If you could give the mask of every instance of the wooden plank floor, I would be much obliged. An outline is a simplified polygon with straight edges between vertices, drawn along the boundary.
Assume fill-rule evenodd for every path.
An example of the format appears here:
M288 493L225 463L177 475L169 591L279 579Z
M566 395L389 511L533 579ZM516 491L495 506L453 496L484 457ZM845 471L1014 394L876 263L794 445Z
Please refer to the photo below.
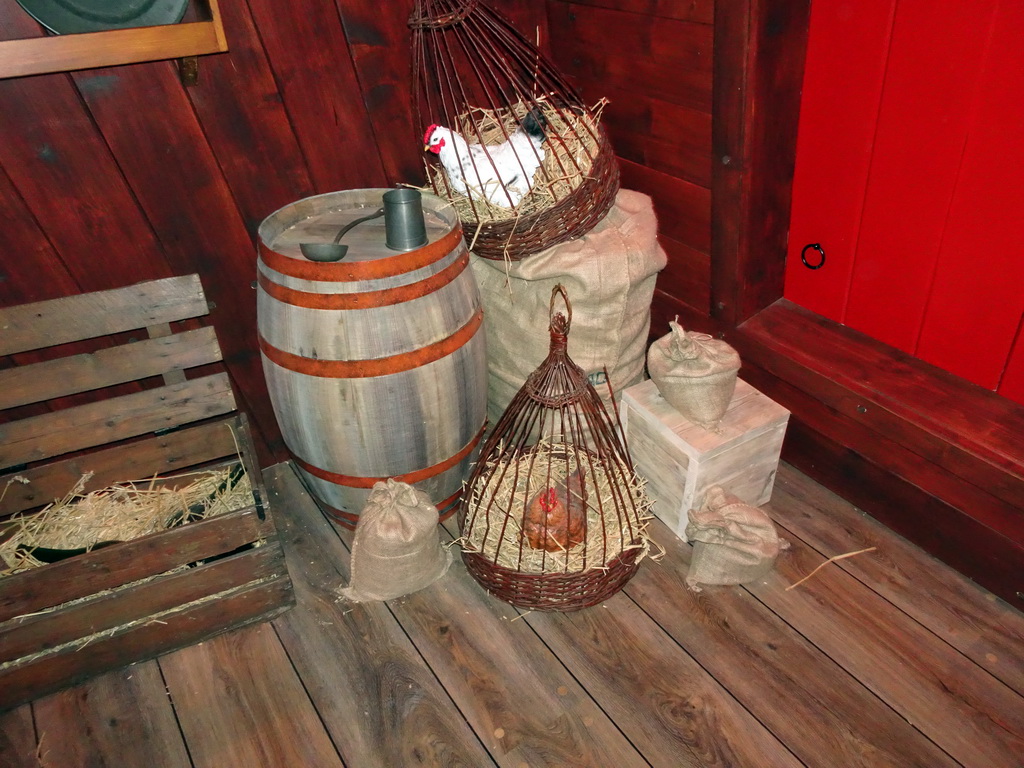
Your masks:
M1024 756L1024 616L901 539L788 466L781 467L769 511L792 546L768 577L746 587L708 588L697 594L684 586L691 550L655 521L654 536L668 551L661 563L646 562L624 591L598 607L570 614L521 613L482 592L457 559L448 575L425 591L386 603L353 605L336 600L336 590L347 581L349 535L326 522L287 463L266 470L267 483L297 593L297 607L268 624L247 628L0 714L0 766L157 766L246 767L565 766L630 768L634 766L825 766L1022 767ZM798 588L785 589L829 557L871 546L878 550L832 563Z

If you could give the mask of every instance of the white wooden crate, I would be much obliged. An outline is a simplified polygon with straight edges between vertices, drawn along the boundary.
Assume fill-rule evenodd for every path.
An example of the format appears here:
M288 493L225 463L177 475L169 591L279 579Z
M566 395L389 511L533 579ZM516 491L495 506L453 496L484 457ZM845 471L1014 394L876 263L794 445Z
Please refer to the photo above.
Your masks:
M684 540L689 510L700 505L709 486L719 485L748 504L761 505L770 500L789 414L787 410L744 381L739 379L732 401L717 429L708 430L689 421L663 398L653 381L647 381L622 391L620 410L628 446L637 472L647 480L647 493L654 502L652 512Z

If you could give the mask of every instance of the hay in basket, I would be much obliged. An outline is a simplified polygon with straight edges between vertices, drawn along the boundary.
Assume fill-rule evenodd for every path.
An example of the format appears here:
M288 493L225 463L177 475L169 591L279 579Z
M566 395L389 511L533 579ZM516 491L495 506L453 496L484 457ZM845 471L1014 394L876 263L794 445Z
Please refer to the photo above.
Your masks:
M251 483L240 463L233 467L175 475L173 486L156 478L144 482L118 484L85 493L84 488L93 475L85 474L67 495L37 512L13 515L5 525L4 539L0 544L0 577L46 565L52 561L114 543L128 541L178 525L189 523L252 505Z
M483 0L416 0L409 22L412 32L413 84L413 115L418 129L427 131L425 138L438 157L427 166L427 182L433 193L451 202L464 225L467 242L477 256L498 260L518 260L586 234L611 210L620 181L618 161L600 119L605 101L592 108L583 102L581 95L541 51L539 37L529 41L513 23ZM479 151L511 141L502 151ZM522 130L533 140L523 141ZM437 129L452 130L451 136Z
M548 356L529 377L506 408L483 449L464 491L459 514L463 559L471 575L490 592L515 606L537 610L571 611L594 605L613 595L632 577L651 544L647 531L651 503L633 467L618 419L610 414L584 373L566 354L572 309L562 285L554 288L549 309L551 346ZM567 313L553 311L557 296L563 299Z
M510 207L493 204L486 196L475 195L471 198L454 190L442 164L425 161L428 184L423 190L435 193L450 201L463 224L470 226L514 221L539 214L568 197L590 177L599 148L600 136L599 122L607 100L601 100L590 111L568 108L560 108L544 97L538 97L533 107L524 101L499 109L474 108L457 116L453 128L473 143L479 142L485 146L499 146L518 130L523 119L532 109L540 111L545 120L544 160L534 174L531 189L516 206ZM479 236L481 229L477 226L474 234ZM470 250L477 244L471 241Z
M476 508L486 504L485 494L490 497L493 507L500 510L522 510L538 493L553 485L564 484L567 478L580 470L587 479L585 498L582 503L586 519L584 539L569 548L559 547L553 551L529 546L519 516L507 515L503 525L487 525L487 516L470 514L470 523L461 540L463 550L478 553L500 566L525 573L579 573L592 569L605 569L610 562L629 550L646 550L648 546L644 525L651 502L644 491L642 479L630 472L615 478L616 469L588 455L568 450L562 435L543 439L528 452L486 463L486 474L496 480L491 484L486 481L474 486L468 504ZM607 514L616 504L616 496L624 489L638 511L641 527L639 532L631 519Z

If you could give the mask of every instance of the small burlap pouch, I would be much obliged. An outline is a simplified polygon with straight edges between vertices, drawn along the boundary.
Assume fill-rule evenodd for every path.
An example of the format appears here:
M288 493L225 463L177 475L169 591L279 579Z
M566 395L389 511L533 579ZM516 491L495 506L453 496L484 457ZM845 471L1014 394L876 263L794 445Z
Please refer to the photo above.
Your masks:
M731 346L706 334L687 332L676 322L670 321L671 332L652 343L647 356L648 372L664 399L689 420L708 429L713 429L725 414L734 392L740 364L740 356Z
M699 584L728 585L748 583L761 577L771 569L780 550L788 548L788 543L779 538L771 520L761 509L747 504L728 494L719 486L710 486L701 507L690 511L685 533L694 548L686 582L693 591L700 591Z
M451 562L451 553L441 546L438 511L425 493L393 479L375 484L358 519L352 548L350 586L340 592L342 597L353 602L393 599L427 587L446 572Z

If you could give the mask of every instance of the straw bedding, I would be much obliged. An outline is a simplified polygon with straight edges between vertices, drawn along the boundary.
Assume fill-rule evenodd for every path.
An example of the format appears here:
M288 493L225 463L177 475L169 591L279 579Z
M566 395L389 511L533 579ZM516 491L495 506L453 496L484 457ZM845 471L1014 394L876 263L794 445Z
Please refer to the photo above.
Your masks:
M515 208L496 206L479 196L472 201L466 196L450 191L441 164L426 163L428 185L423 191L431 191L451 201L460 220L468 224L487 224L517 219L538 214L567 197L582 184L587 177L598 154L599 121L607 100L602 100L590 110L578 111L568 108L557 108L544 98L537 98L537 105L547 120L544 162L535 175L532 189ZM531 109L531 105L520 102L511 107L497 110L474 108L459 116L453 129L459 132L472 144L479 132L485 146L499 145L520 128L520 122Z
M185 524L252 505L252 486L244 472L231 477L232 469L228 467L174 476L174 485L155 479L141 483L116 484L106 488L83 493L92 474L84 475L67 495L35 513L15 515L7 522L5 538L0 544L0 577L48 564L31 555L35 548L59 550L91 549L105 542L127 541L163 530L172 525Z
M644 481L633 472L614 480L599 461L584 461L583 472L587 486L587 535L583 542L566 551L551 552L527 547L520 529L526 507L536 493L546 487L564 480L578 468L577 454L565 451L561 444L543 441L531 451L485 465L491 474L488 479L475 485L467 506L467 526L461 542L464 551L477 552L499 566L524 573L577 573L604 568L624 551L641 548L641 557L648 552L651 543L646 531L651 503L643 488ZM616 505L615 488L623 489L629 498ZM492 499L489 515L485 506Z

